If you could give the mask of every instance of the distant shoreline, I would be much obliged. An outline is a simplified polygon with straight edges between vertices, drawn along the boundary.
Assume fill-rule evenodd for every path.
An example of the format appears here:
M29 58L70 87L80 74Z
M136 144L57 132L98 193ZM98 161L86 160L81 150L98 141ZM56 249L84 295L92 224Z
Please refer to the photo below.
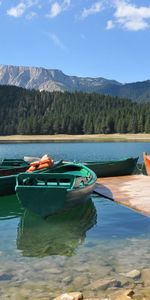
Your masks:
M37 142L41 143L48 142L86 142L90 141L97 142L126 141L131 142L131 141L135 142L140 141L149 141L150 143L150 134L145 134L139 133L141 134L99 134L79 135L68 135L64 134L56 135L18 135L0 136L0 143L20 143Z

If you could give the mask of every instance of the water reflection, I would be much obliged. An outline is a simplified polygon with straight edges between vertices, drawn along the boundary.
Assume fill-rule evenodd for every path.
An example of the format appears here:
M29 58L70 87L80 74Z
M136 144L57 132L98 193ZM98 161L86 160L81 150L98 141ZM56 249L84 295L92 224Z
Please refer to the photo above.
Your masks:
M89 199L86 203L76 207L60 215L55 215L51 216L45 220L38 216L26 210L22 217L18 227L17 244L17 248L22 251L23 256L40 257L51 255L71 256L75 254L78 246L83 243L86 236L86 232L92 227L96 224L97 217L96 213L96 209L91 199Z
M8 195L10 196L6 196L0 197L0 220L5 220L18 217L22 215L23 213L23 209L17 199L16 195Z

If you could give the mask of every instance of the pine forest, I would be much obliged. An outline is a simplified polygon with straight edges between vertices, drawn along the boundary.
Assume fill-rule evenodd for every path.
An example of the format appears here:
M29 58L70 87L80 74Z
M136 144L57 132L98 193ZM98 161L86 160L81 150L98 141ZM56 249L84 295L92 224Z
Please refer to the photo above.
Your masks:
M8 135L19 134L34 135L38 134L42 135L47 134L96 134L103 133L107 134L112 133L135 133L150 132L150 103L140 103L134 102L128 99L123 99L116 97L101 95L94 93L90 93L76 92L72 93L68 92L52 92L29 90L12 86L4 86L0 85L0 135Z

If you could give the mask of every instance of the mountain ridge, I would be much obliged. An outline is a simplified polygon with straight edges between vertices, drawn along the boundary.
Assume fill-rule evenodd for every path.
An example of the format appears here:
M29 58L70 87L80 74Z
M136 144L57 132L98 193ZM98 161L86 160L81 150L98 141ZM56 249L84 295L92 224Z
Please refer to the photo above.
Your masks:
M15 66L11 65L6 65L0 64L0 85L13 85L27 89L44 90L52 92L53 91L68 91L70 92L79 91L91 93L95 92L96 93L120 97L124 98L128 98L138 102L150 102L150 80L133 82L134 83L127 83L123 84L115 80L112 80L101 77L86 77L72 76L64 74L61 70L57 69L48 69L41 67Z

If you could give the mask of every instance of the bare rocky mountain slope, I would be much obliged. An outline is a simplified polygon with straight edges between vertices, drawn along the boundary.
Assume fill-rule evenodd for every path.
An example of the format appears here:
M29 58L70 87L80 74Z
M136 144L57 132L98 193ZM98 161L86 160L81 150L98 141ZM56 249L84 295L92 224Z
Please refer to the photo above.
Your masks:
M46 69L38 67L26 67L18 66L0 65L0 84L13 85L29 89L35 89L51 91L62 91L66 90L73 91L79 90L78 91L92 92L94 91L98 92L102 89L108 86L120 85L120 83L116 81L104 79L105 78L90 78L88 77L84 78L75 76L71 76L65 75L61 70Z
M0 65L0 85L13 85L24 88L29 89L44 90L52 92L53 91L64 91L66 90L72 92L77 91L88 92L93 92L126 98L129 98L136 101L150 101L150 80L139 82L134 83L122 84L114 80L109 80L101 77L95 78L85 77L81 77L65 75L62 71L55 69L47 69L39 67L28 67L20 66L4 65Z

